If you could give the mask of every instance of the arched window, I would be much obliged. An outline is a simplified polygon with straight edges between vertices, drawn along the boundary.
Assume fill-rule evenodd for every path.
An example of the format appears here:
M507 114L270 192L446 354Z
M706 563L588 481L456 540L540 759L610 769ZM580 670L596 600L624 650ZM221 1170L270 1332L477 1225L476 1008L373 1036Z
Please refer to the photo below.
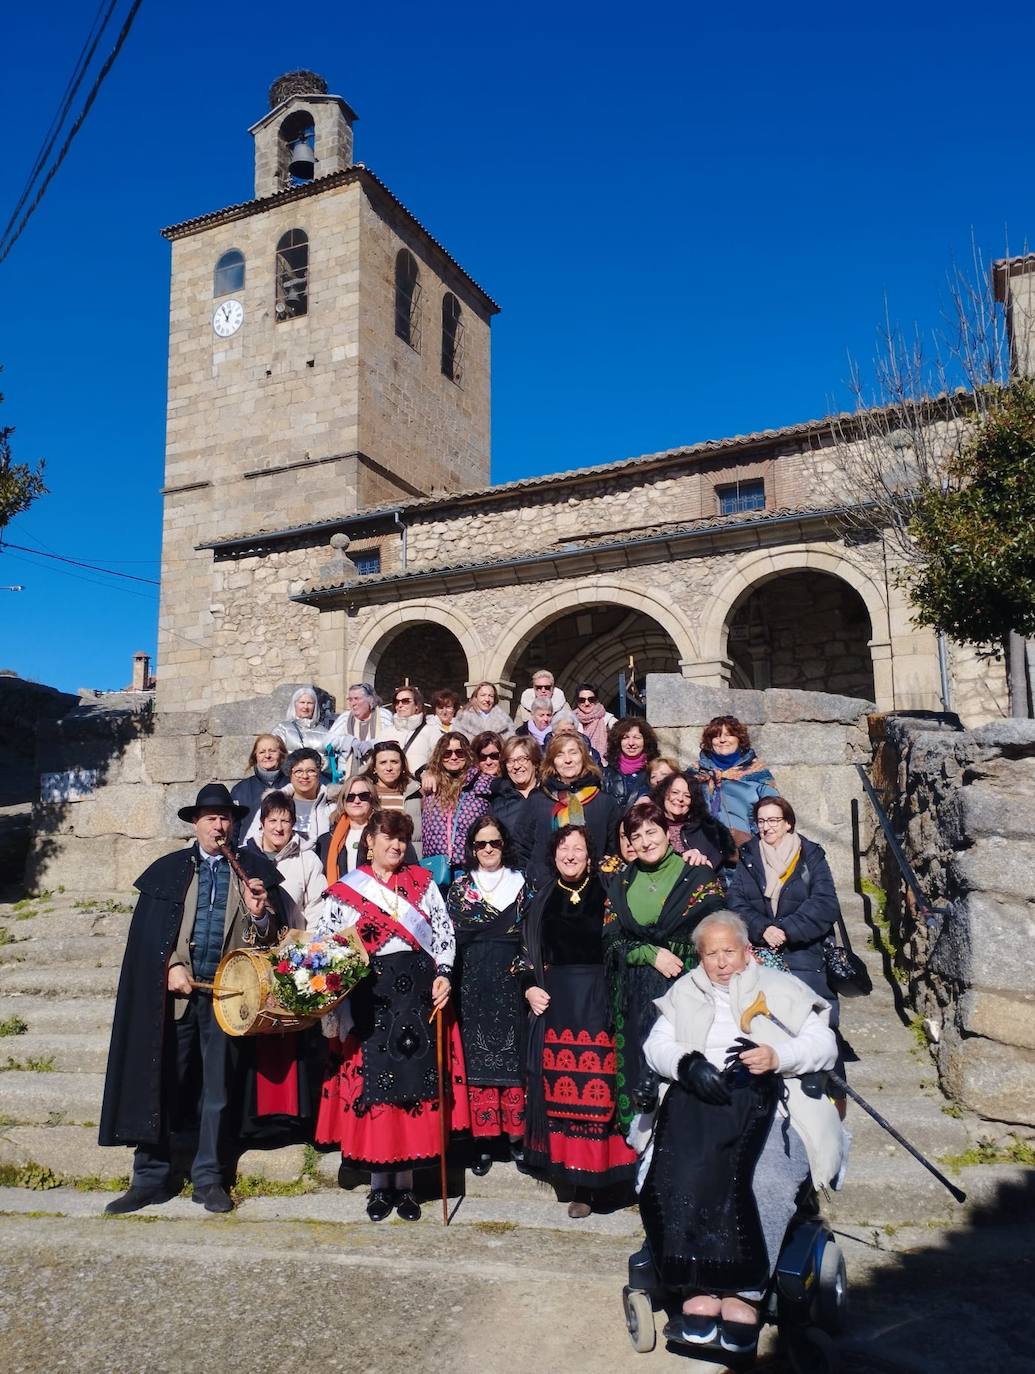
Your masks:
M442 299L441 373L458 385L462 381L463 371L463 351L464 329L459 301L452 293L446 293Z
M397 255L395 269L395 333L415 350L420 351L420 287L418 266L415 258L407 249L401 249Z
M308 313L308 276L309 250L307 234L299 229L292 229L282 236L278 243L276 253L276 300L275 309L278 322Z
M242 290L245 283L245 259L243 253L235 249L222 254L217 261L214 271L213 295L217 297Z

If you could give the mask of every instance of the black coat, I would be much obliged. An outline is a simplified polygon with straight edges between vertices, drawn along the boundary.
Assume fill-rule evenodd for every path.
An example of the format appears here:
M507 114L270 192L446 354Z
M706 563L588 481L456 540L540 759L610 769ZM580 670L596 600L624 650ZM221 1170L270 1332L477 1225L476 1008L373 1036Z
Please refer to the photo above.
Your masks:
M274 789L279 790L289 786L289 779L280 771L273 783L267 784L254 772L235 784L231 791L231 796L234 801L248 808L248 814L235 824L232 841L235 847L247 832L253 814L259 807L266 792Z
M632 804L648 794L649 790L646 767L630 775L623 774L617 765L609 765L604 769L602 787L617 801L621 813L625 812Z
M492 814L505 826L513 842L521 826L527 804L527 800L506 775L492 779L490 787L490 806Z
M781 949L790 971L826 1000L836 1000L827 981L822 946L840 912L834 881L823 848L818 844L801 836L801 854L794 872L781 889L774 914L765 895L765 872L758 839L753 839L742 848L727 896L728 906L746 922L752 944L762 944L762 931L772 923L785 931L787 939Z
M156 860L134 883L140 893L129 929L116 1001L99 1129L100 1145L154 1144L160 1139L162 1124L161 1081L163 1037L172 1027L171 997L167 991L167 964L177 942L185 897L195 873L197 849L194 845ZM275 866L263 855L245 850L238 856L248 876L261 878L271 893L282 882Z
M554 799L539 788L527 797L515 843L519 866L536 885L555 875L547 852L553 830ZM601 789L584 807L585 822L592 854L597 863L607 854L615 852L617 843L617 829L621 811L614 798ZM575 787L597 782L588 777L576 781Z

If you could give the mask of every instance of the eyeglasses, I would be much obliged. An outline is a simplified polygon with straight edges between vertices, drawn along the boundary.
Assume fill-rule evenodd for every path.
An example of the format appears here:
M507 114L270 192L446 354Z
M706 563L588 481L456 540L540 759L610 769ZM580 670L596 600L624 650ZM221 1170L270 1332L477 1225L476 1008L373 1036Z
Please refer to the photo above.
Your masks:
M372 794L367 791L357 793L351 792L346 795L345 800L347 803L366 802L372 801Z
M318 770L314 768L297 768L291 771L291 777L314 777L318 776Z
M595 694L582 694L577 697L577 704L591 704L595 703L597 699Z
M413 697L399 698L398 697L393 699L393 704L397 705L406 704L408 705L415 704Z
M760 829L772 828L788 823L785 818L781 817L775 818L766 818L757 820Z
M442 757L464 757L465 751L459 748L451 748L443 751Z
M498 760L501 756L500 752L496 750L487 750L479 753L479 759L485 759Z
M502 850L504 842L500 839L490 839L488 840L475 840L472 847L476 850Z

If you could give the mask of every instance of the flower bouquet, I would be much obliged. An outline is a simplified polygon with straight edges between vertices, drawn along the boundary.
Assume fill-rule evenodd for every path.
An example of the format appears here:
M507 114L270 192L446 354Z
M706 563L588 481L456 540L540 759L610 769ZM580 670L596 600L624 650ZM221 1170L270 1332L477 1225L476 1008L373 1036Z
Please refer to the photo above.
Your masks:
M367 952L351 929L340 931L329 939L317 940L303 932L292 932L269 956L278 1001L284 1008L303 1016L319 1017L334 1009L368 972L369 962Z

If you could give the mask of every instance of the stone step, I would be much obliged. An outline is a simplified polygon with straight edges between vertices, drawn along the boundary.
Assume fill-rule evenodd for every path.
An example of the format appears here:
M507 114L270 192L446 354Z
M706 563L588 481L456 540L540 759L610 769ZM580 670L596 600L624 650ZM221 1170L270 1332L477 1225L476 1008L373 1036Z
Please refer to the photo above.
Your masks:
M942 1097L891 1091L864 1093L869 1104L923 1154L936 1163L939 1157L959 1153L970 1148L971 1140L964 1121L946 1114ZM907 1157L907 1152L881 1127L856 1104L850 1102L845 1124L853 1135L852 1158L865 1155L880 1158Z
M0 1069L6 1064L9 1057L21 1062L49 1060L53 1071L79 1073L86 1072L101 1073L106 1066L110 1037L110 1031L106 1029L78 1032L63 1030L46 1030L36 1031L31 1029L20 1036L0 1038Z
M6 925L11 935L18 940L48 941L65 939L71 936L98 935L124 941L128 930L130 917L125 915L90 912L55 912L43 913L33 918L13 921L0 915L0 926Z
M57 936L53 940L41 939L15 943L0 947L0 962L16 961L24 963L71 963L97 967L120 969L126 942L121 938L87 933Z
M68 961L59 964L38 966L27 964L0 967L0 999L13 995L45 997L49 998L114 997L117 988L119 973L118 966L97 968L95 962Z
M64 1031L75 1028L85 1033L102 1030L107 1034L110 1030L114 1005L111 996L56 998L25 994L0 997L0 1022L16 1015L26 1022L30 1032ZM0 1050L19 1041L20 1037L4 1037L0 1042Z
M98 1122L103 1089L103 1075L99 1073L37 1072L5 1071L0 1076L0 1113L15 1124L82 1124Z
M131 1174L133 1151L127 1148L106 1148L98 1145L96 1127L69 1125L23 1125L6 1128L0 1135L0 1164L20 1166L30 1162L50 1170L59 1177L72 1179L97 1178L108 1180L127 1178Z
M862 1155L853 1149L844 1188L839 1192L821 1196L821 1210L831 1223L878 1227L925 1224L938 1221L961 1220L962 1209L943 1186L918 1163L899 1149L894 1156Z

